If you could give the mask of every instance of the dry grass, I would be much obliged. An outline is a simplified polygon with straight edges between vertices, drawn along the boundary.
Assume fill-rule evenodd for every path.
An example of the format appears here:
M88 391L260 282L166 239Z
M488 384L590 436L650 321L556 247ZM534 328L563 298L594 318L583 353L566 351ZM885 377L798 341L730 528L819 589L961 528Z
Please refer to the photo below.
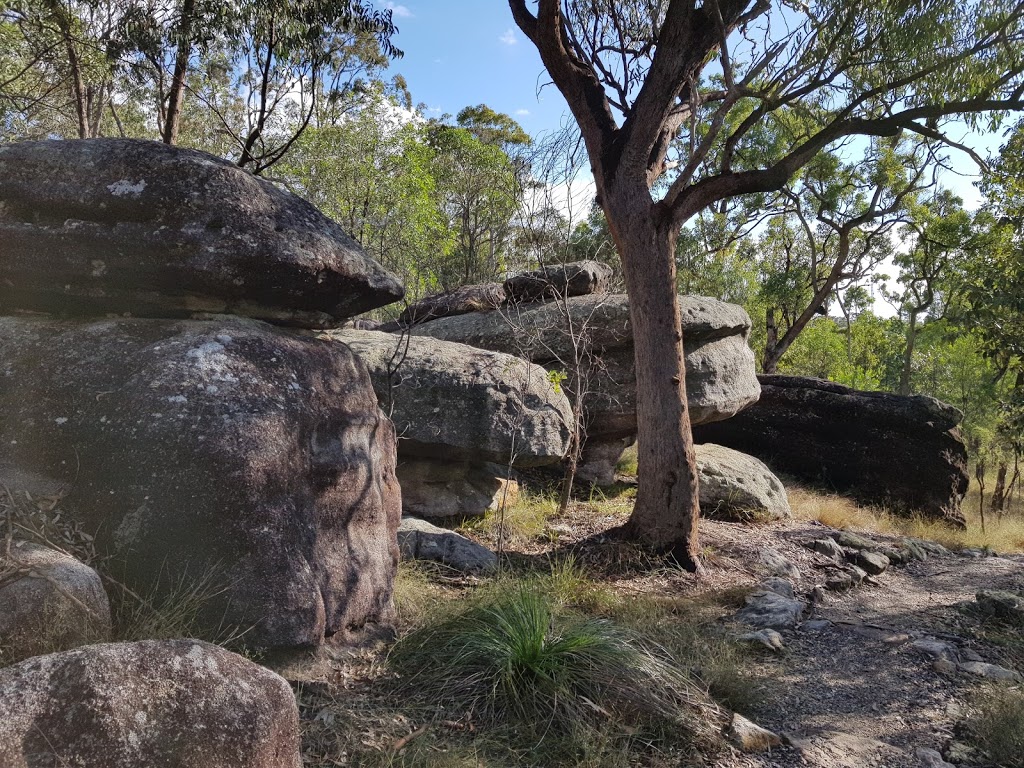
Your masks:
M483 517L464 521L460 529L472 534L494 549L504 550L523 546L545 537L548 531L550 520L556 515L558 508L558 500L554 494L527 488L521 488L517 499L502 511L487 512Z
M998 517L987 511L984 531L977 511L978 491L974 481L964 503L964 510L967 520L967 530L958 530L937 521L915 518L897 517L878 507L861 506L848 498L786 483L791 507L796 518L806 520L815 520L835 528L912 537L934 541L954 550L970 548L987 549L1001 553L1024 552L1024 511L1016 508L1022 504L1018 500L1013 510Z
M1003 768L1024 768L1024 691L1019 687L989 686L979 690L973 701L973 711L967 722L967 729L972 743L984 752L989 759Z

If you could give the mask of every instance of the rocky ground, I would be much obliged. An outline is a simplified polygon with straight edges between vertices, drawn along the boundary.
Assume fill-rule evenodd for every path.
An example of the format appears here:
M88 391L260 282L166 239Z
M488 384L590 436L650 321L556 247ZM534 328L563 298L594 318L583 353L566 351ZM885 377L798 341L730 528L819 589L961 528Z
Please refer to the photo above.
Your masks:
M891 568L870 583L840 594L826 593L825 599L812 604L807 620L781 633L786 647L778 654L767 653L754 667L766 683L766 703L754 714L760 724L782 734L785 745L766 756L741 756L721 765L749 766L904 767L933 765L923 750L932 749L956 760L958 723L962 721L966 701L985 679L967 669L994 673L970 662L983 662L1011 669L1017 661L1011 652L989 640L978 621L960 611L959 604L973 602L979 589L1024 589L1024 559L1021 555L977 557L950 554ZM774 540L777 549L793 558L804 554L789 550L786 544L820 537L823 526L803 522L777 525L755 537ZM816 574L815 556L808 551L802 558L800 585L807 589ZM746 534L743 548L749 556L754 544Z
M904 768L945 765L941 760L985 765L964 750L962 723L971 698L991 681L976 673L994 674L988 664L1004 669L1024 669L1024 643L1003 643L987 624L963 610L981 589L1024 591L1024 556L947 553L895 565L843 592L823 588L845 566L807 547L807 543L839 532L814 520L786 520L756 525L705 520L701 523L706 569L700 577L647 562L634 551L606 534L623 518L614 501L573 504L568 515L548 520L543 534L515 540L507 554L513 569L534 567L550 558L570 555L598 583L623 597L677 596L716 605L715 631L734 638L757 629L742 622L738 606L768 580L786 579L803 611L791 625L777 628L783 648L774 651L754 643L741 662L743 672L758 690L745 710L749 718L780 735L783 743L764 755L731 749L712 763L723 768L790 766ZM466 734L446 731L466 724L429 722L433 717L383 700L374 679L380 668L371 654L326 673L344 687L345 706L338 706L339 695L316 681L302 696L304 716L315 721L311 730L325 736L338 730L322 726L324 718L361 729L360 743L404 765L506 765L491 752L457 763L445 757L450 735L465 743ZM904 544L902 537L863 533L877 549L893 551ZM480 582L451 578L439 586L453 598ZM331 764L318 758L322 745L308 739L307 765ZM479 528L467 532L489 544L487 531ZM412 760L404 738L412 733L416 749Z

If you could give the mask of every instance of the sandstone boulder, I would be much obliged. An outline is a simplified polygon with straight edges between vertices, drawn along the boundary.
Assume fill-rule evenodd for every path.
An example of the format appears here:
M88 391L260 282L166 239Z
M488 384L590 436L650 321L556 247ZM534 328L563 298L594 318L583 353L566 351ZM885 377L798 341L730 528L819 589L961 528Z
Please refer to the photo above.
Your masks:
M99 575L96 571L69 555L44 546L17 540L11 543L10 550L0 549L0 664L10 664L32 656L71 649L82 645L109 640L111 628L110 606Z
M613 271L607 264L592 260L549 265L536 270L519 274L506 280L504 284L504 291L509 302L530 302L607 293Z
M307 202L219 158L200 152L143 140L95 139L12 143L0 147L0 307L95 317L114 312L153 317L188 317L198 313L228 313L306 327L330 327L351 316L399 300L404 291L397 279L372 260L340 227Z
M4 768L57 768L61 766L102 766L106 768L193 768L301 768L298 712L293 692L284 679L238 655L194 639L98 645L34 658L0 671L0 765Z
M414 335L427 336L524 357L552 371L570 374L578 350L582 350L587 374L585 405L586 440L580 475L603 485L613 481L610 470L618 456L611 456L617 445L620 454L636 434L636 390L632 334L628 298L621 294L577 296L564 302L514 305L501 313L474 313L439 319L412 329ZM679 298L686 358L686 385L691 418L695 424L729 418L758 399L760 389L756 378L754 355L747 342L751 319L742 308L709 298L684 296ZM561 385L575 398L570 379Z
M426 337L403 337L381 332L339 330L327 332L321 337L349 345L367 366L382 407L390 413L400 437L400 450L403 457L435 458L446 461L511 463L519 468L557 463L567 452L572 426L572 409L564 393L556 390L544 369L517 357Z
M779 479L758 459L724 447L712 444L695 445L701 513L712 518L740 520L759 519L783 519L792 516L785 488Z
M502 504L510 505L518 498L519 488L517 480L509 477L507 468L491 463L446 462L439 459L421 459L404 457L399 460L397 474L402 493L402 505L404 514L426 519L472 517L498 510Z
M85 324L0 316L0 482L27 482L39 477L68 487L61 507L91 533L114 574L139 594L212 577L221 592L207 604L203 618L209 627L237 626L249 647L268 649L318 645L327 637L346 638L390 621L392 580L398 556L395 535L400 513L393 427L380 411L364 365L344 346L295 335L255 321L110 320Z
M437 562L459 571L470 573L486 573L494 571L497 567L497 556L487 548L453 531L442 528L426 521L410 517L403 517L398 532L398 540L403 560L421 560Z
M410 305L399 315L398 327L427 322L438 318L463 314L478 311L489 311L498 308L506 302L505 290L502 285L497 283L463 286L451 291L425 297Z
M962 415L955 408L925 396L903 396L878 392L864 392L814 378L775 375L759 377L763 390L759 402L728 421L695 427L695 441L723 445L758 457L776 471L848 493L865 503L881 504L898 513L918 514L964 526L960 505L968 485L966 448L956 427Z

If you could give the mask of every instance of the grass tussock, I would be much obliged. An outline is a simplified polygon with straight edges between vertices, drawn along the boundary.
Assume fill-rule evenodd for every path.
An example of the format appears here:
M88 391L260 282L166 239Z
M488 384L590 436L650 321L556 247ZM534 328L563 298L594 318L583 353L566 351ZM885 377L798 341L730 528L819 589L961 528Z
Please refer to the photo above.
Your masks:
M626 449L621 456L616 466L616 474L635 477L638 471L638 456L637 445L635 444Z
M118 580L109 577L105 579L111 601L115 641L125 642L193 638L244 651L245 636L251 628L235 626L223 620L217 621L215 615L224 612L224 596L230 589L230 584L224 582L221 565L213 564L196 576L182 575L173 579L162 577L144 594L137 593Z
M1019 686L994 686L981 689L974 697L972 711L966 723L966 729L972 744L986 754L989 760L1004 768L1024 768L1024 690Z
M544 537L548 530L550 520L558 513L558 499L554 493L545 493L523 488L516 499L502 510L487 512L483 517L466 520L461 527L487 542L493 548L505 548L535 541Z
M551 593L565 586L565 575L558 574L548 583L549 591L535 583L488 591L456 611L407 634L393 649L387 661L400 678L399 690L417 699L434 701L446 711L501 735L514 746L543 744L549 765L553 755L565 757L592 753L594 744L633 738L642 732L651 740L687 735L686 741L712 738L718 709L661 647L604 617L587 616L565 608ZM685 748L678 740L673 749Z

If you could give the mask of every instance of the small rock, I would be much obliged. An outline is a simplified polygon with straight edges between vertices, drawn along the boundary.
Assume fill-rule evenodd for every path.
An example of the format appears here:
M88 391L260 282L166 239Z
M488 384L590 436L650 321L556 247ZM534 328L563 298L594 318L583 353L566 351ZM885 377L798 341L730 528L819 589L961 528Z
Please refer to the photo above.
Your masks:
M783 650L785 646L784 641L780 633L772 629L763 629L743 634L736 638L740 641L763 645L773 651L779 651Z
M762 591L749 595L746 599L746 607L738 612L736 618L741 621L756 627L777 629L793 627L799 622L805 607L801 601L789 598L770 591Z
M794 589L792 583L786 579L779 577L771 577L761 582L762 587L770 591L788 598L795 598Z
M439 562L464 572L490 572L497 568L497 556L485 547L457 533L434 525L426 521L410 517L403 517L398 530L398 544L403 559L415 559Z
M976 595L978 612L985 616L1010 622L1010 623L1024 625L1024 596L1003 590L981 590Z
M910 644L913 647L934 658L950 660L956 660L958 655L956 647L947 642L930 638L916 640Z
M843 561L845 556L841 547L832 539L823 538L814 540L805 544L806 547L837 562Z
M943 759L940 753L935 750L926 748L918 748L915 753L924 768L954 768L954 766Z
M959 554L963 557L977 559L993 556L995 553L987 549L971 548L960 550Z
M950 555L950 551L942 545L932 541L915 538L907 538L903 540L905 545L914 545L922 550L930 556L939 557Z
M959 669L974 675L988 679L1002 681L1013 682L1017 683L1024 682L1024 678L1018 672L996 665L983 662L969 661L958 665Z
M949 659L943 658L936 658L931 665L933 669L940 674L945 675L950 675L957 671L957 664Z
M769 751L776 747L781 746L782 740L777 734L758 725L738 714L734 713L731 722L726 731L727 738L743 752L752 753Z
M908 562L912 560L923 561L927 560L928 554L927 549L918 542L912 539L904 539L902 542L902 549L904 562Z
M837 531L830 534L833 539L839 546L857 550L872 550L877 549L877 544L869 539L848 531Z
M864 550L859 550L855 558L855 561L857 565L865 570L869 575L876 576L884 572L890 566L890 561L886 556L876 552Z
M849 590L855 586L855 582L853 577L848 571L838 571L830 574L826 580L825 585L826 589L839 592Z
M767 569L773 575L783 577L793 580L799 579L800 575L799 569L783 555L776 550L765 546L759 553L759 560Z
M968 661L979 662L984 661L983 657L976 652L970 649L966 649L961 652L961 657L964 661Z
M801 629L813 632L818 632L826 630L832 627L833 623L830 621L822 619L804 621L800 626Z
M80 646L109 640L111 628L111 614L108 600L98 573L68 554L25 541L13 541L7 553L0 551L0 569L13 569L12 575L0 580L0 663L11 664L33 656L67 650Z
M981 756L977 749L967 744L957 741L953 741L946 750L946 758L951 762L958 765L965 764L969 765L981 762Z

